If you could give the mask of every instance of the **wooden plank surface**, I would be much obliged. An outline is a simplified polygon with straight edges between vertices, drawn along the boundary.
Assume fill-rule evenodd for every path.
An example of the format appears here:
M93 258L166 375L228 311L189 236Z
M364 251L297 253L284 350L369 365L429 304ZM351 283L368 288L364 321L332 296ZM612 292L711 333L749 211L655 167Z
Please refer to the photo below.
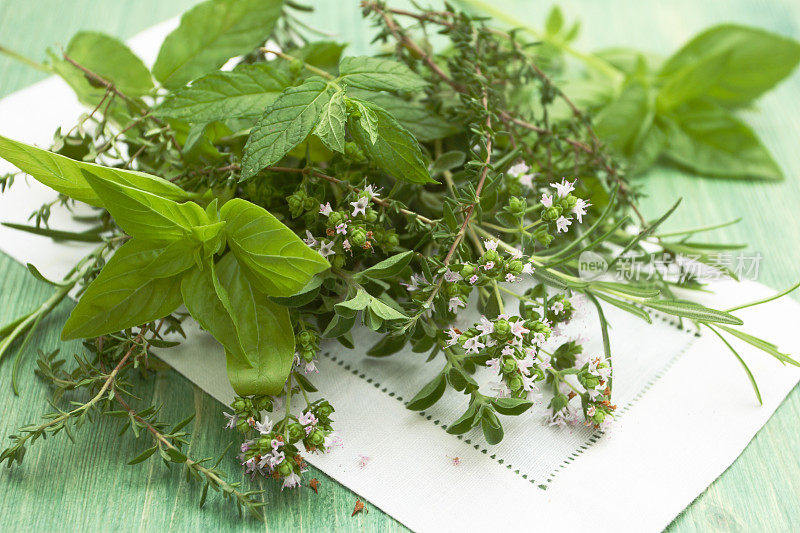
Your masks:
M62 435L33 447L22 468L0 471L0 531L51 530L181 530L210 529L222 531L263 530L260 524L239 521L229 506L212 496L201 512L195 507L200 493L155 459L134 468L124 464L146 447L146 440L116 439L117 423L105 420L78 434L74 446ZM800 75L796 75L763 100L748 117L777 158L788 178L784 183L770 184L699 179L666 169L657 169L647 178L644 211L653 217L683 195L684 205L669 224L675 229L745 217L740 225L713 234L719 241L746 242L763 255L759 281L776 288L785 287L798 277L800 230L800 159L797 155ZM671 524L669 531L787 531L800 529L800 427L800 389L795 389L735 463ZM800 38L800 8L791 0L722 0L704 3L688 0L654 2L572 0L561 2L567 15L584 21L579 47L592 48L617 44L668 53L696 31L716 22L735 21L759 26ZM78 29L97 29L125 38L192 5L197 0L121 0L113 2L97 0L0 0L0 43L40 61L47 46L66 43ZM350 518L356 495L313 468L309 474L322 480L319 496L307 489L281 493L274 489L268 494L267 531L404 530L403 526L370 505L370 513ZM164 420L178 420L196 410L192 454L211 455L225 447L230 436L222 427L221 406L174 372L167 372L137 387L144 401L164 402ZM59 348L69 355L78 345L58 342L58 333L70 307L65 302L47 324L40 328L21 367L20 397L15 397L10 387L11 363L0 364L0 438L22 425L32 422L46 409L47 388L32 375L34 350ZM32 308L50 293L49 287L31 278L22 266L0 253L0 323ZM370 37L359 18L356 1L322 0L311 20L318 27L337 32L342 40L352 41L351 54L366 49ZM0 56L0 98L42 78L43 74ZM551 4L506 0L500 4L526 21L539 23ZM232 456L221 465L235 478L241 477ZM752 394L743 378L742 387L730 394Z

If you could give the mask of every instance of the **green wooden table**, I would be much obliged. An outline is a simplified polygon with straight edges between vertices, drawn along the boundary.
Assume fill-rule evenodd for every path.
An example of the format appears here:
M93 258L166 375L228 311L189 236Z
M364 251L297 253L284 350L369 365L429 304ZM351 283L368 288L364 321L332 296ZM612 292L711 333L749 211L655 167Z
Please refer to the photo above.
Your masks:
M117 424L104 419L90 431L78 432L74 446L62 435L33 447L22 467L0 472L0 531L55 530L162 530L166 529L261 530L263 526L253 521L240 522L231 507L212 496L202 511L196 509L200 491L155 459L134 468L124 464L145 447L145 440L116 439ZM745 217L741 224L712 234L721 241L746 242L763 255L759 280L777 289L796 281L800 259L800 225L796 207L800 204L800 158L797 154L800 78L797 74L764 99L749 118L774 153L788 177L785 183L771 184L698 179L660 168L647 177L644 210L651 217L670 206L678 196L685 196L683 206L669 224L676 229ZM800 530L800 426L800 388L796 388L737 461L670 525L670 531ZM739 21L800 38L800 7L792 0L722 0L700 4L693 0L658 2L568 0L561 3L567 15L584 21L579 47L594 48L613 44L630 45L666 54L704 26L723 21ZM63 44L79 29L95 29L126 38L193 5L198 0L119 0L115 2L96 0L0 0L0 44L40 61L47 46ZM402 525L367 503L369 513L350 518L357 495L313 468L308 474L321 480L319 495L307 490L268 493L266 530L406 530ZM137 388L144 401L164 402L164 420L179 420L196 410L192 455L212 455L228 443L219 404L174 372L166 372ZM67 303L40 329L21 367L20 397L15 397L10 387L11 363L0 364L0 436L4 437L21 425L33 422L46 408L47 388L33 376L34 350L59 348L67 355L78 346L58 341L58 333L71 305ZM22 266L0 253L0 323L32 308L49 294L52 288L33 279ZM370 35L358 16L357 1L322 0L310 21L352 43L351 52L367 48ZM45 75L0 55L0 98L41 79ZM525 20L539 25L551 3L499 2ZM234 478L242 477L232 456L221 465ZM752 394L745 380L732 394Z

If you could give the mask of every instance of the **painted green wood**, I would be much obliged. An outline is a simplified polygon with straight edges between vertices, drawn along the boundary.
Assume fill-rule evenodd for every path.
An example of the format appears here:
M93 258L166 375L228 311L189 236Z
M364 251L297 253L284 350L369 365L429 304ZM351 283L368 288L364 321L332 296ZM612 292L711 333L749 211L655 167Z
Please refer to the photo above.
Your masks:
M33 447L22 468L0 471L0 530L113 530L213 529L221 531L262 530L260 523L240 522L229 506L212 496L201 512L196 507L199 491L154 459L133 468L124 464L146 447L146 439L116 439L117 422L104 420L90 430L78 432L76 446L63 435ZM786 183L770 184L696 179L668 169L657 169L643 183L649 195L643 209L653 217L682 195L685 203L668 227L675 229L745 217L740 225L713 233L720 240L746 242L763 255L759 280L777 289L794 282L798 274L800 230L795 208L800 202L800 161L795 152L800 132L800 105L793 96L800 90L798 74L759 103L759 109L748 117L773 151L788 177ZM735 463L668 527L671 532L697 531L800 530L800 508L795 504L800 490L800 427L800 389L795 389ZM569 17L579 17L584 22L579 47L592 48L614 44L635 46L666 54L693 33L715 22L739 21L800 38L800 8L791 0L723 0L707 4L689 0L658 2L567 0L560 2ZM192 5L197 0L130 0L118 1L0 0L0 43L39 61L48 45L65 44L78 29L98 29L125 38ZM310 474L322 482L318 496L307 489L289 492L270 491L266 530L405 530L398 522L368 504L371 513L350 518L356 495L312 467ZM213 454L226 445L229 434L223 430L219 404L172 371L136 385L143 401L164 402L163 419L176 420L197 411L191 454L199 457ZM64 303L50 321L41 327L20 369L21 397L15 397L10 388L11 363L0 364L0 436L4 437L19 426L34 421L46 407L47 388L33 376L33 350L58 348L69 355L78 345L58 342L58 332L71 304ZM0 253L0 323L36 305L50 293L50 287L31 278L22 266ZM355 3L323 0L310 21L352 43L350 54L365 50L370 40ZM42 78L42 74L0 56L0 98ZM550 4L505 0L506 9L534 23L542 19ZM234 477L241 476L232 457L221 465ZM744 379L741 388L731 394L752 394Z

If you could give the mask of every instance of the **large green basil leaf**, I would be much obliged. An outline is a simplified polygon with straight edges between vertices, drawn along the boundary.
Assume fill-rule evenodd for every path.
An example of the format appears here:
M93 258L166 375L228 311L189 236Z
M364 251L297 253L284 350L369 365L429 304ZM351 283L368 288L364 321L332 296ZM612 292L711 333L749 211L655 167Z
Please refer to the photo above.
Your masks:
M180 89L169 95L156 111L157 116L182 120L194 123L204 123L235 118L258 118L264 111L290 83L285 75L270 65L262 64L240 66L231 72L221 71L212 73L195 81L189 86Z
M695 37L665 62L658 75L665 81L681 79L698 84L702 89L702 96L711 98L724 106L741 106L749 103L771 88L793 71L800 60L800 42L759 29L731 24L723 24L706 30ZM672 103L681 103L679 99Z
M104 179L113 181L130 187L147 191L172 200L185 200L189 197L181 188L162 178L141 172L107 167L71 159L0 135L0 156L45 185L76 200L100 207L104 206L102 200L86 181L82 172L84 170Z
M292 367L295 348L295 340L288 309L272 302L251 284L233 255L228 253L217 265L206 268L202 271L195 269L186 275L181 284L181 290L186 307L201 326L212 334L225 347L228 377L236 393L240 395L266 394L273 395L281 391Z
M225 233L231 250L243 268L245 274L258 289L270 296L285 297L294 295L303 289L314 275L329 268L329 263L320 255L305 244L296 234L263 208L241 199L233 199L223 205L220 212L221 219L226 221Z
M318 77L308 78L301 86L286 89L264 113L252 130L244 149L242 161L242 180L253 176L260 170L279 161L293 148L305 139L311 132L317 122L324 107L330 100L333 93L325 81Z
M142 190L99 177L90 172L83 171L86 180L102 200L106 208L113 217L118 226L130 236L157 242L165 242L182 239L190 234L205 235L205 231L193 231L193 228L209 225L211 222L206 212L197 204L193 202L179 203ZM215 236L221 229L221 225L217 225ZM212 239L214 234L207 237Z
M270 34L282 10L283 0L209 0L199 4L182 15L179 27L166 37L153 67L153 75L166 87L172 89L180 87L192 80L219 68L230 58L250 52L265 41Z
M371 137L370 132L364 128L359 118L349 117L348 124L350 132L354 140L366 153L371 161L387 173L399 180L417 184L438 183L431 178L416 139L385 110L367 102L353 99L352 101L368 107L376 116L375 127L377 135Z
M635 81L628 84L617 99L612 102L601 111L596 118L595 131L601 138L613 146L623 154L631 154L640 137L644 135L652 123L654 115L653 94L651 90L643 84Z
M781 170L770 154L752 130L743 122L726 109L712 103L694 102L676 110L674 121L663 120L667 126L667 145L666 156L678 165L703 175L733 178L756 178L772 180L779 180L783 178Z
M61 335L63 340L100 336L143 324L170 315L181 303L180 284L181 274L193 265L198 244L187 240L173 242L167 245L153 243L137 239L131 239L120 247L109 260L100 273L81 296L65 325Z
M404 64L388 59L364 56L346 57L342 59L339 68L340 80L350 86L375 91L387 90L391 91L404 90L420 90L429 84Z

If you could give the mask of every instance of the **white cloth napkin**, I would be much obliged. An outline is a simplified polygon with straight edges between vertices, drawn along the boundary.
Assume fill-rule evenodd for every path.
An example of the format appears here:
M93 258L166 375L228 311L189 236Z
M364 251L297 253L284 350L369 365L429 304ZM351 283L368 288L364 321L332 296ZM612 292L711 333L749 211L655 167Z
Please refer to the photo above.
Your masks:
M423 355L406 351L378 360L362 354L378 338L370 332L356 330L357 350L349 351L334 343L324 344L314 381L336 409L335 424L344 446L327 455L310 457L310 462L415 531L480 531L524 527L545 530L652 531L662 529L732 463L800 378L800 369L782 364L744 343L732 341L757 378L765 404L759 407L740 365L715 336L661 320L649 325L621 311L609 307L615 376L614 402L618 405L618 420L605 435L582 427L560 429L546 425L543 402L521 417L503 417L506 436L501 445L487 446L480 435L469 433L460 438L447 434L443 428L461 414L467 402L463 395L451 391L435 406L423 414L408 411L404 405L441 366L439 362L425 364ZM83 110L66 84L52 77L0 101L0 134L47 148L56 126L71 125ZM187 341L177 348L159 351L159 357L224 404L234 396L226 377L223 352L215 342L190 321ZM34 263L45 276L59 278L92 247L84 244L64 243L0 227L0 249L22 262ZM747 331L767 336L791 354L800 354L800 343L793 331L800 319L800 304L784 299L738 313L746 322ZM56 194L31 179L19 181L0 198L0 221L25 222L29 214ZM715 282L716 294L702 297L707 305L723 308L769 295L773 291L756 283ZM134 50L150 64L163 37L177 24L175 19L154 27L128 41ZM601 353L598 322L586 304L565 333L589 338L588 353ZM81 229L65 210L55 210L51 218L53 227ZM14 168L0 160L0 173Z

